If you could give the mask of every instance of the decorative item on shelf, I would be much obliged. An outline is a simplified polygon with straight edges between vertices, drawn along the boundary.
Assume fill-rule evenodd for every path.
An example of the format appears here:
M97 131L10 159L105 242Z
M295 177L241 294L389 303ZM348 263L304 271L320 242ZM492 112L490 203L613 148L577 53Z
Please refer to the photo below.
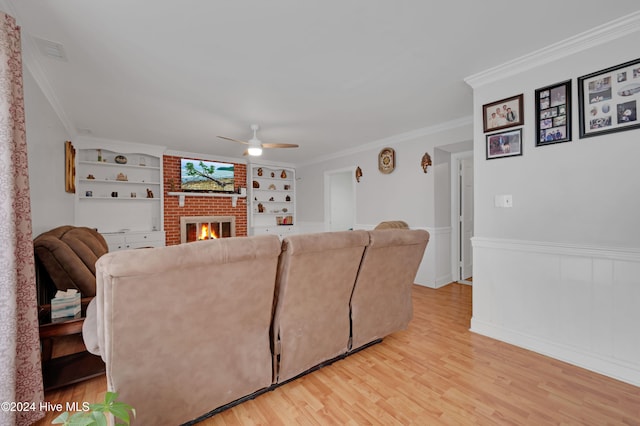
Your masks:
M170 191L170 192L174 192L175 190L175 180L172 178L168 180Z
M363 175L361 168L358 166L355 171L355 177L357 182L359 183L360 181L360 179Z
M103 160L102 153L101 149L97 149L97 160L98 162L102 162Z
M117 191L113 191L111 194L111 197L116 198L118 197L118 193Z
M137 196L138 195L134 192L131 192L130 195L131 198L136 198Z
M127 163L127 159L125 156L121 155L117 155L114 160L115 160L116 163L121 164L125 164Z
M259 203L257 207L258 207L258 211L259 213L263 213L264 211L264 205L263 207L262 203Z
M276 188L277 187L273 184L272 183L269 187L269 190L275 190Z
M272 179L273 178L275 177L275 173L273 172L272 171L270 175Z
M286 184L284 186L284 190L288 190L286 191L290 190L290 185Z
M147 198L154 198L154 195L152 191L148 188L146 190L147 194Z
M288 178L287 177L287 174L285 170L282 170L280 177L284 179Z
M274 197L270 197L269 200L271 202L275 201L274 200Z
M122 173L118 173L116 177L116 180L119 181L128 181L128 179L126 175Z
M292 216L288 216L282 217L283 216L278 216L277 215L276 220L277 225L293 225L293 218Z
M421 165L424 173L427 173L427 168L432 165L432 161L430 155L427 153L425 153L422 158L421 161Z
M257 175L259 176L263 176L263 170L262 168L258 168L257 171Z
M379 154L378 159L378 168L381 173L388 174L394 171L395 167L395 151L391 148L386 147L382 149Z
M254 189L259 189L260 187L260 186L259 182L254 180L253 182L252 180L252 185Z
M285 199L285 201L290 202L291 200L291 198L288 194Z
M139 166L146 166L146 158L143 156L142 155L139 159Z
M286 207L281 210L285 213L289 211L288 210Z
M93 174L87 174L89 175L85 178L89 180L94 180L95 178Z
M85 196L88 197L93 197L93 192L91 190L87 190L85 193Z

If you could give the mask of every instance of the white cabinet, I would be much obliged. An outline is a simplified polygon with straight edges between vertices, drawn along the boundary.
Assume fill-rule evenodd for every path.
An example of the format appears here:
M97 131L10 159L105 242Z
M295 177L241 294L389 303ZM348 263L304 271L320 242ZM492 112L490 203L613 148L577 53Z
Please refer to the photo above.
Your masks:
M104 233L102 234L108 244L109 252L121 250L165 246L165 231L153 231L151 232L126 232Z
M76 143L75 182L76 186L75 203L75 225L95 228L104 236L131 234L126 242L112 242L108 238L109 248L121 245L125 248L155 246L160 239L164 246L163 217L162 147L150 147L134 144L119 144L102 141L80 142ZM142 235L147 235L139 244L133 240ZM155 241L152 246L144 241Z
M293 233L295 229L296 217L295 170L290 168L281 168L274 166L251 165L249 189L250 209L252 235L272 233L282 236Z

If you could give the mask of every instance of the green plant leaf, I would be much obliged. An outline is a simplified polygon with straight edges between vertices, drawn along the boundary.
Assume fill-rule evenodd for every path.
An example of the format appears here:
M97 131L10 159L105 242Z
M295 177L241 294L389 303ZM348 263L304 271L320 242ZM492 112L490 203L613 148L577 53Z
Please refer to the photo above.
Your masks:
M53 421L52 424L62 424L65 426L108 426L107 414L112 414L115 418L115 424L119 424L130 425L130 413L135 417L136 413L135 409L129 405L125 403L117 401L118 393L110 392L106 392L104 401L100 403L90 404L88 412L77 412L70 416L68 412L64 412Z
M92 412L91 411L90 416L93 420L93 421L92 425L99 426L108 426L106 415L101 412Z
M56 417L52 422L52 424L66 424L69 417L69 413L67 412L63 412L63 413Z

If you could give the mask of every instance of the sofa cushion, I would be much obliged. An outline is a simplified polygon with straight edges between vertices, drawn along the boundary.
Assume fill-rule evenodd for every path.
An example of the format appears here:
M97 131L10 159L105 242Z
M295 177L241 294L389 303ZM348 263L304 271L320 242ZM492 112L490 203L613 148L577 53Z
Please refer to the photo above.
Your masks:
M86 227L62 226L43 233L34 239L34 250L35 254L55 285L58 290L77 289L85 297L91 297L95 295L95 263L100 257L108 252L108 247L104 238L96 230Z
M405 329L412 317L412 307L411 290L429 238L429 233L424 230L394 229L369 230L370 242L365 250L351 300L352 338L352 348L357 348L397 331Z
M366 231L345 231L287 236L284 240L282 253L279 260L276 290L276 303L273 324L274 354L274 366L280 366L273 381L280 383L292 378L321 363L347 352L350 335L349 302L364 249L370 239Z
M97 333L101 354L106 364L108 388L137 409L136 424L181 424L246 395L271 385L272 363L269 334L272 315L274 289L280 242L276 235L217 239L166 247L116 252L105 255L97 262L97 290L96 303Z

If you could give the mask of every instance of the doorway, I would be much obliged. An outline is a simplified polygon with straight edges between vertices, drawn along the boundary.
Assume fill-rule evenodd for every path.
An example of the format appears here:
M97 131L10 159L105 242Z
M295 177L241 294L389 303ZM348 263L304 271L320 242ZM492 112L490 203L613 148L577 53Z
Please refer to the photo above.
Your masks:
M324 179L325 195L325 230L330 231L341 231L354 229L356 217L355 182L354 174L355 166L347 169L342 169L331 171L326 171Z
M472 284L473 270L473 256L471 240L474 233L474 183L473 152L466 152L452 155L452 170L453 174L452 183L452 205L453 251L454 279L458 282L466 284Z

